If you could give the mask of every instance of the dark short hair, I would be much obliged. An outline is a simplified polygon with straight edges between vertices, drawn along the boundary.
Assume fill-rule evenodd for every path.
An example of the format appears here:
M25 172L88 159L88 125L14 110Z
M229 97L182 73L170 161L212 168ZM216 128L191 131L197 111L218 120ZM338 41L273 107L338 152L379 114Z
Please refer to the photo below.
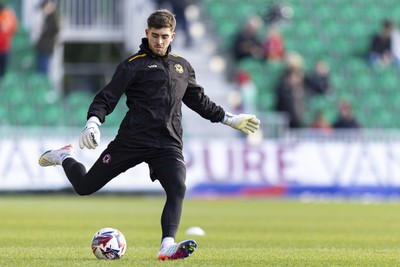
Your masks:
M174 31L176 26L176 20L174 14L169 11L170 10L165 9L161 9L154 12L148 17L147 22L148 28L154 28L158 29L165 28L171 28L173 32Z
M386 29L391 28L394 26L394 22L392 20L388 19L384 19L382 25L383 23L383 27Z

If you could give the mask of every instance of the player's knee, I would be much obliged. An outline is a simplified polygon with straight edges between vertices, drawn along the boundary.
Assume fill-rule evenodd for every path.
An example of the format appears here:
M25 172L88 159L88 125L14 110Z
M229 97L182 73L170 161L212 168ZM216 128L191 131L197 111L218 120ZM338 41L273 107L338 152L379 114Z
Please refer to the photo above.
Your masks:
M176 183L173 187L176 195L181 198L184 198L186 190L186 186L184 181L180 181Z
M94 191L89 188L85 187L74 187L76 193L81 196L85 196L90 195L94 193Z
M75 190L76 193L80 196L85 196L90 195L90 193L83 191L79 190Z

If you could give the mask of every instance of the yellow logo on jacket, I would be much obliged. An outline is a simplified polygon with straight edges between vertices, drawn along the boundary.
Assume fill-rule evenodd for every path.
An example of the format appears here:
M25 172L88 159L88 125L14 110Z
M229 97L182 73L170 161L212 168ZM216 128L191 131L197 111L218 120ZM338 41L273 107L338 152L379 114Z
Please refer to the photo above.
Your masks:
M183 67L179 64L175 64L174 67L175 71L179 73L183 73Z

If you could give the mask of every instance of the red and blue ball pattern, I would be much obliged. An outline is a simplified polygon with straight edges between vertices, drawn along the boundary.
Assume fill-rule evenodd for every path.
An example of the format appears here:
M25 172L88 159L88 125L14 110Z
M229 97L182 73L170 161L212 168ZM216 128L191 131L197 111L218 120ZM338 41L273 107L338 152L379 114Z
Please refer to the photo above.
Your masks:
M92 250L94 255L99 259L111 260L120 259L124 255L127 246L125 237L120 231L114 228L103 228L96 232L92 240Z

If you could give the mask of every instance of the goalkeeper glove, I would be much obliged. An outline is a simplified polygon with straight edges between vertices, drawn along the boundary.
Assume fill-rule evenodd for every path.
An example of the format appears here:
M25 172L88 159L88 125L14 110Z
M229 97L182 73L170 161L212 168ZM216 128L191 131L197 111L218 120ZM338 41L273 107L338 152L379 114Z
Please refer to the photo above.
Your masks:
M255 115L249 114L244 114L234 115L226 111L224 119L222 121L223 124L230 126L235 129L239 130L248 135L248 134L253 133L257 130L259 129L260 121L261 120L257 119Z
M95 149L100 143L100 134L99 127L101 124L98 118L94 116L90 117L85 126L80 136L79 145L82 150L85 146L89 149Z

